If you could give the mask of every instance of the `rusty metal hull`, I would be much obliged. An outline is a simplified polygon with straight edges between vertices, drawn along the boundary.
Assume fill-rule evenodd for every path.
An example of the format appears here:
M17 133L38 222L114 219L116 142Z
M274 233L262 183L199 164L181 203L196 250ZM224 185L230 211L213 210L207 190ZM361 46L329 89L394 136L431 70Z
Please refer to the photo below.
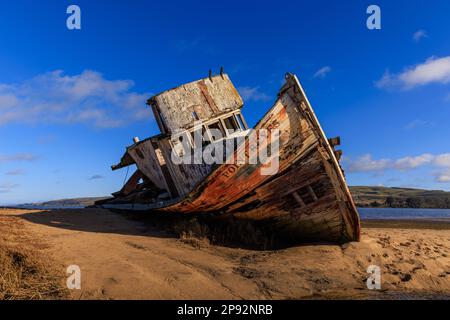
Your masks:
M279 170L275 175L262 175L265 165L261 164L224 164L219 166L182 199L154 204L151 208L165 212L190 213L215 213L221 216L232 216L238 219L266 221L286 237L296 240L318 240L342 242L360 240L360 223L358 214L334 150L327 139L299 82L295 75L287 74L286 83L280 90L277 101L254 129L278 129L280 133ZM248 145L247 141L239 146L235 153L245 152ZM132 205L132 208L145 209L145 206Z

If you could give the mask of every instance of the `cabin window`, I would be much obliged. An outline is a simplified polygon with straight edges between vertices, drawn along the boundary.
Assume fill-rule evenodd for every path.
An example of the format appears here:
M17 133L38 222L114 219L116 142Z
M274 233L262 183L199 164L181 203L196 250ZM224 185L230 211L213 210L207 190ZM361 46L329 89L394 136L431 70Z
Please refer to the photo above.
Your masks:
M190 133L189 131L191 138L192 146L195 147L195 131L191 131Z
M315 202L315 195L312 195L314 194L310 192L310 186L307 186L300 189L296 192L298 195L303 201L305 205L311 204L311 203ZM317 200L317 197L316 198Z
M223 122L227 131L228 134L230 134L239 130L240 129L235 117L231 116L229 117L224 119Z
M239 125L242 130L246 130L247 128L241 114L237 113L239 114L234 115L236 116L236 119Z
M196 145L196 137L198 140L198 136L200 136L200 141L203 142L205 138L204 137L206 130L204 126L200 127L201 126L197 126L191 131L187 132L187 136L189 137L191 144L192 148L201 147L202 143L201 142L199 146Z
M202 126L202 147L205 147L211 144L211 138L207 129L205 126Z
M192 114L194 120L196 121L200 120L200 119L196 111L193 111Z
M322 181L318 181L314 183L303 187L298 189L284 197L286 201L292 204L297 204L297 206L303 207L318 201L320 199L326 195L326 185L321 182Z
M326 183L324 183L324 180L320 180L311 184L311 187L318 199L320 199L326 196L329 185Z
M210 130L219 131L222 136L222 138L226 136L224 129L219 121L212 123L208 125L208 127ZM211 133L211 139L212 137L213 141L217 140L217 137L214 137Z

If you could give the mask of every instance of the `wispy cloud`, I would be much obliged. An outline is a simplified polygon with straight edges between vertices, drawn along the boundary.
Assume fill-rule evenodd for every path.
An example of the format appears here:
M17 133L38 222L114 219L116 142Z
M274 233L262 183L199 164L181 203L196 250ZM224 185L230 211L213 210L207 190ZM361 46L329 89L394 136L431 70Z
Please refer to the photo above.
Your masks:
M127 80L107 80L99 72L87 70L78 75L66 75L63 71L59 70L40 75L16 84L0 84L0 126L11 123L27 124L56 123L82 123L101 128L118 127L137 120L148 120L151 111L145 106L145 101L149 98L149 94L141 94L132 91L133 81Z
M237 89L244 100L249 101L267 101L271 100L271 97L263 92L261 92L259 87L240 87Z
M13 176L17 176L26 174L25 173L25 171L21 169L17 169L13 170L6 172L6 175Z
M38 159L38 157L30 153L19 153L15 154L8 155L4 154L0 154L0 163L11 162L15 162L24 161L28 162L30 161L34 161Z
M200 52L205 54L212 55L219 53L219 51L216 46L215 46L201 37L197 37L199 38L189 39L182 39L175 42L174 41L174 46L175 50L181 53L191 52L193 51Z
M417 119L408 123L405 127L406 130L411 130L416 129L422 127L427 127L432 126L435 124L433 123L428 121Z
M88 178L88 180L96 180L103 179L104 177L104 176L96 174L97 175L94 175Z
M0 193L8 193L12 191L12 190L20 185L16 184L15 184L7 182L5 183L1 183L0 186Z
M314 75L313 77L322 79L326 77L328 73L332 71L331 67L327 66L323 66L325 67L320 68Z
M415 42L419 42L421 39L425 38L429 37L428 36L425 30L421 29L417 31L413 34L413 39Z
M426 153L418 156L409 156L397 159L373 159L372 154L367 154L360 157L355 160L346 159L347 166L349 172L371 172L382 171L391 169L396 170L406 171L418 168L427 165L431 165L435 167L446 168L450 168L450 153L447 153L435 155Z
M406 68L403 72L397 74L393 74L387 71L380 80L376 81L375 84L378 88L399 88L407 90L417 87L435 83L446 84L450 82L450 56L441 58L431 57L423 63Z
M440 172L435 175L435 181L441 183L450 183L450 170L447 171L441 172Z

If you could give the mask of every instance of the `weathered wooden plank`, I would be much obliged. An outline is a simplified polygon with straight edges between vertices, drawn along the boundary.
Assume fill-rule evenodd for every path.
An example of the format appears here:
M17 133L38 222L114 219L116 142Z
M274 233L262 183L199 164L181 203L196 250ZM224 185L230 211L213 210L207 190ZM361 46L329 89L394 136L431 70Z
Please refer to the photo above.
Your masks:
M144 175L157 186L157 187L170 193L167 182L161 169L161 166L152 144L152 140L146 140L137 144L133 147L128 149L128 152L133 159L136 163L139 169L142 173Z
M192 128L196 120L204 121L228 112L239 109L243 106L243 101L227 75L223 75L215 76L210 79L204 79L186 84L176 88L164 92L151 98L148 103L153 106L159 112L169 134Z

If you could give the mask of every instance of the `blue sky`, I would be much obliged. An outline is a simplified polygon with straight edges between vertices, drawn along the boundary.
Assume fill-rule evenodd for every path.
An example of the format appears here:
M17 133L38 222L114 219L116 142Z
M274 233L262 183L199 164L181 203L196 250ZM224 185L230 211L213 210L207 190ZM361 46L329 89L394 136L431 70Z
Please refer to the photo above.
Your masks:
M210 68L217 72L223 65L245 100L244 115L251 126L268 110L287 70L298 75L328 136L341 135L345 157L343 162L350 185L403 186L450 190L450 19L450 2L446 0L420 1L296 1L282 3L273 1L84 1L17 1L0 3L0 205L81 196L103 196L121 188L126 171L112 172L109 166L117 161L134 136L147 137L159 131L144 102L151 94L206 76ZM66 28L66 8L71 4L80 5L82 15L82 29L71 31ZM371 3L381 7L382 30L366 29L366 9Z

